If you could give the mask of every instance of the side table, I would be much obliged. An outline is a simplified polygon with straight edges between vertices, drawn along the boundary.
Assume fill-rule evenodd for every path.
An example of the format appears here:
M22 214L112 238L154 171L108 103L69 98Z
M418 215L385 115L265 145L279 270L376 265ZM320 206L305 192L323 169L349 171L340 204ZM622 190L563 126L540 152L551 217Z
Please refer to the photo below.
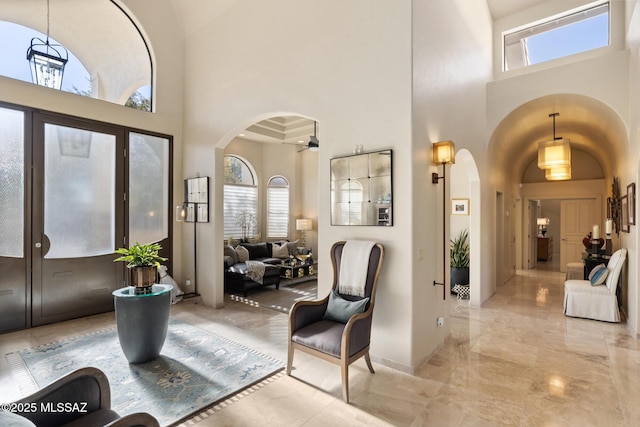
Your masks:
M148 362L158 357L163 346L167 334L170 309L172 285L160 284L152 284L152 292L145 294L135 294L134 287L127 287L113 291L118 338L122 349L129 363L136 364Z

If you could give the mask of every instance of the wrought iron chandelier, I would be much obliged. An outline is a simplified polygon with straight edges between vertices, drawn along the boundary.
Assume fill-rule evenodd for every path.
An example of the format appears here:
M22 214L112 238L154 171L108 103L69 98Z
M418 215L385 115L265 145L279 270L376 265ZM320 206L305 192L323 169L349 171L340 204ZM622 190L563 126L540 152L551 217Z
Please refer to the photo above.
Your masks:
M49 37L50 15L49 0L47 0L47 20L46 41L36 37L32 38L30 46L27 51L27 59L30 63L31 74L33 83L43 86L61 90L64 69L68 59L68 52L62 45L50 43Z

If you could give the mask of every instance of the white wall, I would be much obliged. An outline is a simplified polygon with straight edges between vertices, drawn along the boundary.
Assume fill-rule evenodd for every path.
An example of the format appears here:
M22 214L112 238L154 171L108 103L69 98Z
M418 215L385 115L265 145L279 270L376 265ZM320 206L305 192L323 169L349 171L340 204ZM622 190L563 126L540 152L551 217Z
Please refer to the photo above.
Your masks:
M215 147L224 148L234 136L250 124L266 117L283 114L293 114L314 118L321 124L320 147L317 163L318 208L316 224L319 268L319 295L327 294L332 276L328 253L332 242L345 239L369 239L384 243L387 253L378 289L371 350L373 355L395 366L408 368L413 364L410 356L411 340L412 260L406 255L412 235L411 117L411 10L409 1L300 1L275 0L271 1L239 0L214 22L204 26L185 40L184 60L190 76L185 82L185 172L197 167L210 175L214 174L214 158L218 157ZM348 154L355 144L362 144L365 151L394 148L394 227L331 227L329 217L329 159L333 157ZM206 304L217 306L221 301L222 271L212 271L200 289ZM222 234L213 229L204 231L206 239L221 247ZM221 259L221 254L214 246L202 253L203 260ZM221 206L215 206L215 215L221 215Z
M443 173L442 167L431 166L431 143L449 139L455 142L457 150L467 149L480 169L486 164L484 145L486 141L486 82L492 79L491 54L491 20L487 5L482 2L413 0L413 176L413 230L410 251L414 265L413 271L412 310L413 342L412 357L413 365L417 366L444 340L449 330L448 321L443 328L436 327L436 317L447 316L447 304L443 300L442 286L433 286L433 280L442 282L444 273L449 281L448 257L450 216L448 206L450 198L455 195L451 186L454 167L447 166L447 183L431 184L431 172ZM491 218L483 201L472 207L478 211L478 233L474 235L476 243L492 241L485 230ZM479 282L487 280L492 269L477 265ZM443 191L445 187L445 249L443 254L442 217ZM446 259L443 273L442 256ZM470 255L474 257L474 246Z

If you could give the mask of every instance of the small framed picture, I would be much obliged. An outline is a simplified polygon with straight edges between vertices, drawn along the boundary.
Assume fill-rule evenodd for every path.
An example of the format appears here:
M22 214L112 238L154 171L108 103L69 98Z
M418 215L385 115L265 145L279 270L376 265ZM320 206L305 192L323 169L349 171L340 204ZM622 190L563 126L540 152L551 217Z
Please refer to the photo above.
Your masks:
M627 193L628 215L628 225L636 225L635 216L635 203L636 199L635 194L635 183L632 183L627 186Z
M629 233L630 231L629 220L628 216L629 212L628 200L628 196L626 194L620 198L621 214L621 231Z
M451 202L451 215L469 215L469 199L452 199Z

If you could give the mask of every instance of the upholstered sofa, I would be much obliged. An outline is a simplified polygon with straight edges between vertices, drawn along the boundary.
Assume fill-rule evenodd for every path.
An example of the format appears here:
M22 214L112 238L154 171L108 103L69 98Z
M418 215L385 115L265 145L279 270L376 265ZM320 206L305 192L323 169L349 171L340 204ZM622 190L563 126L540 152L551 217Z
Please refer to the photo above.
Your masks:
M279 289L281 271L280 266L282 260L289 258L290 255L296 255L298 241L293 242L279 242L241 243L235 247L227 244L224 248L224 266L225 270L224 279L225 290L241 290L246 298L249 290L257 287L275 285L276 289ZM261 281L256 281L250 277L247 260L252 261L258 261L264 264L264 274Z

